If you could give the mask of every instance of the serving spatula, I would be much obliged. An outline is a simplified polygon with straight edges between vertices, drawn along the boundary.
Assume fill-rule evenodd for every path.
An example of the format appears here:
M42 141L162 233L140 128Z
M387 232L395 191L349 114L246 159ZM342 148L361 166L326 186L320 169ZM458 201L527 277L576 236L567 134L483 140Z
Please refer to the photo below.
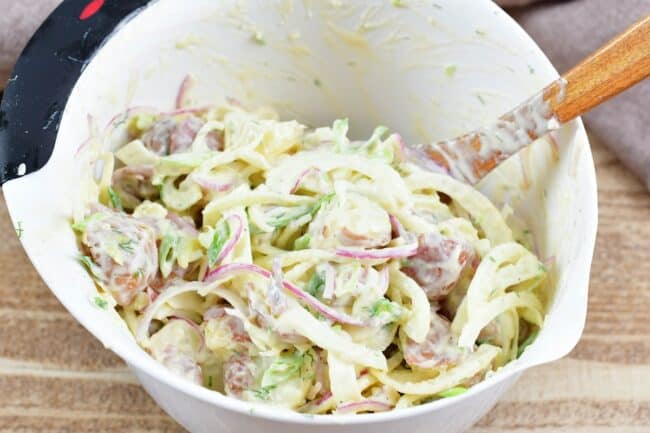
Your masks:
M505 160L536 140L646 78L650 75L650 14L609 42L542 90L499 118L494 122L462 136L429 144L411 145L406 147L413 160L428 169L445 172L457 179L474 185Z

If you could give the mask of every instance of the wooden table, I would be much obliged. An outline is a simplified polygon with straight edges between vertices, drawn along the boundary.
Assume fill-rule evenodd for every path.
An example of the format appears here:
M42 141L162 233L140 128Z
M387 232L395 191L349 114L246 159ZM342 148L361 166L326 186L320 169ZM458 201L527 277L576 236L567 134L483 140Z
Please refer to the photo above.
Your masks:
M471 433L524 432L612 433L650 432L650 195L604 148L596 144L594 148L598 171L600 210L600 225L591 282L588 322L581 342L567 359L528 371L501 402L472 429ZM65 311L40 279L23 252L8 218L5 206L0 205L0 432L183 432L182 428L161 411L143 390L121 360L104 348Z

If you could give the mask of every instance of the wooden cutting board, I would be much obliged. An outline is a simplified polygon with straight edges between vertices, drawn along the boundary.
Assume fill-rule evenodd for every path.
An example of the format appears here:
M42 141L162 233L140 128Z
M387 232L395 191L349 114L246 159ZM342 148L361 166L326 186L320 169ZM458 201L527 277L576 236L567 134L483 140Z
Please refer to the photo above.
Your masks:
M591 281L588 322L582 340L567 359L528 371L500 403L472 429L471 433L523 432L610 433L650 432L650 194L600 145L594 144L599 183L600 225ZM0 433L35 432L183 432L182 428L161 411L143 390L121 360L104 348L65 311L40 279L22 250L3 204L0 208Z

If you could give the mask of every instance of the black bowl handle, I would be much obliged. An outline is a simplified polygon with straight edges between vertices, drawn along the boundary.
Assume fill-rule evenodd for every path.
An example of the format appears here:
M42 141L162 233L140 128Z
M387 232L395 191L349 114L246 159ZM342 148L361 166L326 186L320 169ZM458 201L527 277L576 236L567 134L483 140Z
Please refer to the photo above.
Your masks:
M27 44L17 62L5 88L0 105L0 184L40 169L46 164L52 154L61 117L71 91L88 62L120 22L134 15L151 0L65 0L43 23Z

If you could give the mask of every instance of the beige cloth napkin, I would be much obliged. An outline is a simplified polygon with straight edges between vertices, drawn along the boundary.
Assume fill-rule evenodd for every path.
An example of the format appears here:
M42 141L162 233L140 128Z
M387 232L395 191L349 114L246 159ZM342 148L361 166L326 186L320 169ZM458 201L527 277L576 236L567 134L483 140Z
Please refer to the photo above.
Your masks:
M650 13L650 0L585 0L555 1L533 0L498 0L497 2L506 7L540 45L561 73L638 19ZM650 95L650 79L590 112L585 118L590 131L598 136L644 183L650 190ZM38 25L61 0L41 0L30 2L11 0L0 0L0 80L5 82L15 58Z

